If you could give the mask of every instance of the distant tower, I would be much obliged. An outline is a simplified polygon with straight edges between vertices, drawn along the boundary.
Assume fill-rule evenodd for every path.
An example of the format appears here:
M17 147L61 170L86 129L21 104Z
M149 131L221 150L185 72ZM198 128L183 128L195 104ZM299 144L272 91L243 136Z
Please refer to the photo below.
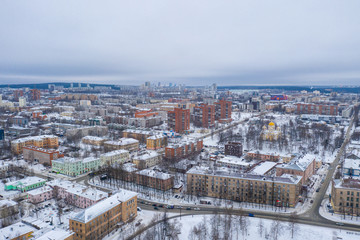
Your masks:
M151 85L149 81L145 82L145 88L150 88Z

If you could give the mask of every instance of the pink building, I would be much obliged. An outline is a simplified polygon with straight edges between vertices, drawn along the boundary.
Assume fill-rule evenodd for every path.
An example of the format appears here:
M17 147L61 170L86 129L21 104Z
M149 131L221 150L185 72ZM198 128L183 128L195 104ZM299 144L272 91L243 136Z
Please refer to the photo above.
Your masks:
M53 198L53 188L49 186L43 186L43 187L29 191L27 192L29 201L34 204L46 201Z
M93 205L98 202L108 197L108 193L89 187L68 181L53 180L46 184L50 186L54 189L54 197L60 198L65 200L65 203L73 205L80 208L86 208Z

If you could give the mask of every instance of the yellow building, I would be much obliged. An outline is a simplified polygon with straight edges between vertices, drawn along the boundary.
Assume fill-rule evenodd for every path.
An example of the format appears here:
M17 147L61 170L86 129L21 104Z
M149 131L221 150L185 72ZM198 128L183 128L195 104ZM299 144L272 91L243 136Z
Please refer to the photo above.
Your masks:
M36 136L23 138L17 139L11 142L11 148L14 154L21 154L24 146L34 146L40 148L57 148L59 147L58 138L57 136L51 135L43 135L39 136Z
M273 141L274 139L275 141L278 140L281 136L281 131L280 127L275 128L275 123L271 122L270 122L268 126L263 126L262 136L263 140Z
M167 138L164 136L160 134L156 135L153 136L149 137L148 136L146 143L147 149L151 150L155 150L166 147L167 145Z
M121 190L112 196L80 212L69 219L69 227L71 231L75 232L74 236L74 240L91 240L102 239L109 233L118 228L130 220L134 219L137 215L137 193L125 190Z

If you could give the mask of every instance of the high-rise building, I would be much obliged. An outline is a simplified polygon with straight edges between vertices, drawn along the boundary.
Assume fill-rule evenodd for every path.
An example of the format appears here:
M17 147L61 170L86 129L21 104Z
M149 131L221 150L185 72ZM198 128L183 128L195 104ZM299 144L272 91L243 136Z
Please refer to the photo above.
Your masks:
M223 99L215 103L216 105L216 110L215 119L218 120L220 121L218 122L231 122L232 120L231 116L232 110L232 103L231 101L227 101Z
M16 101L18 101L20 97L22 97L24 95L23 90L14 90L13 94L15 102Z
M183 133L188 130L190 129L190 110L188 109L176 108L175 107L173 111L168 111L168 124L169 128L173 129L175 132L179 133Z
M19 97L19 107L25 107L26 105L26 99L23 97Z
M195 106L194 108L193 121L195 126L199 127L208 128L214 127L215 121L215 105L202 104L198 106Z
M30 90L31 94L31 100L35 101L40 100L41 96L41 94L40 90L36 89L32 89Z

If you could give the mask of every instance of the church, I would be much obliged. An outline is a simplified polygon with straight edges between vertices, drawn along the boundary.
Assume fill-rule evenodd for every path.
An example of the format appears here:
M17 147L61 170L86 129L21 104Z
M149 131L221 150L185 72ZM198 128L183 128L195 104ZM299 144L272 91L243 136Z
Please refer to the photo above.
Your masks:
M262 136L263 140L273 141L274 140L278 140L281 136L281 131L280 127L275 128L275 123L271 122L270 122L266 128L266 125L263 126Z

